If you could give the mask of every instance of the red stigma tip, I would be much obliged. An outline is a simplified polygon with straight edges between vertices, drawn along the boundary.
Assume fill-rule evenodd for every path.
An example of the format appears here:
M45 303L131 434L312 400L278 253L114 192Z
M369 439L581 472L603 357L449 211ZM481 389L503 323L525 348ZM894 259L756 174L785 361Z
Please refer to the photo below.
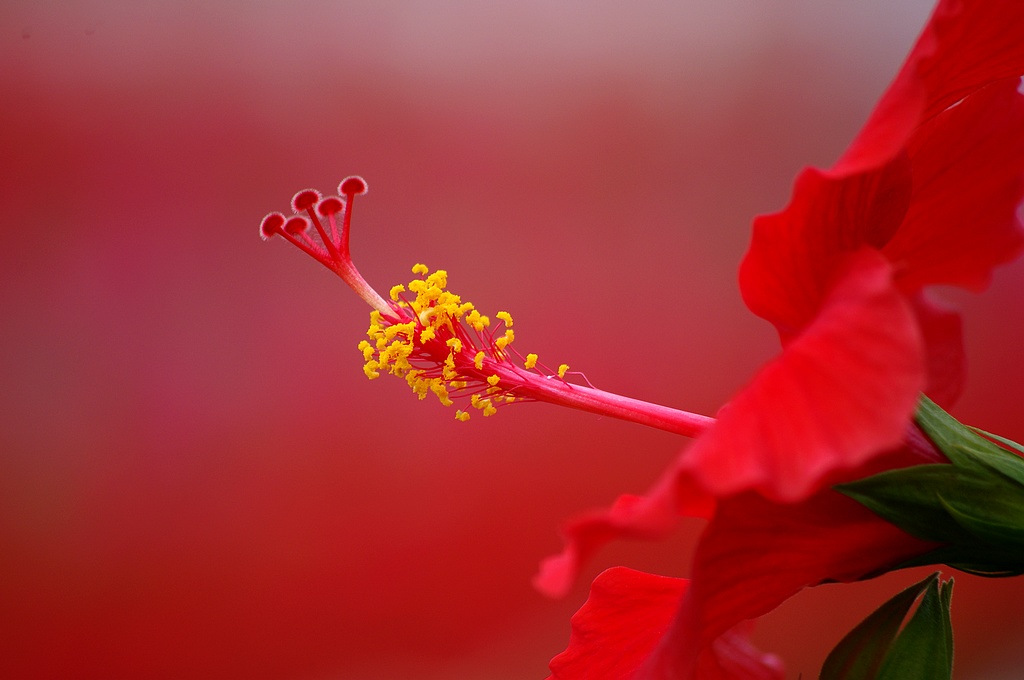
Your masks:
M310 223L307 218L300 216L294 216L285 221L283 228L287 233L295 235L305 232L310 227Z
M389 317L395 315L394 307L377 293L359 274L350 256L348 235L350 226L352 201L354 196L366 193L368 184L361 177L349 176L340 183L339 190L345 197L331 196L324 198L320 192L311 188L300 191L292 197L291 206L296 214L288 219L282 213L270 213L261 222L260 233L265 240L276 234L280 234L293 245L338 275L365 301L378 312ZM315 228L315 234L310 231L311 227ZM335 217L340 213L342 218Z
M313 189L307 189L296 193L292 200L292 208L297 213L303 212L315 206L321 200L321 193Z
M267 240L280 231L286 220L283 214L276 212L272 212L265 216L261 222L260 229L260 234L263 239Z
M362 195L367 193L368 189L367 184L363 178L358 176L351 176L344 179L339 185L338 190L340 194L347 196Z
M328 197L321 200L317 206L317 212L320 216L325 217L336 214L342 211L344 207L344 201L337 197Z

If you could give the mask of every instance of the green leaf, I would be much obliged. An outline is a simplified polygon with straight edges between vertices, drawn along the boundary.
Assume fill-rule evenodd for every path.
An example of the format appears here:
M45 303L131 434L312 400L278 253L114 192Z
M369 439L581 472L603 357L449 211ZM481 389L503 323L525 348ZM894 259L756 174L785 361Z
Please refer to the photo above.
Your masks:
M880 607L846 635L829 655L822 667L821 680L947 680L951 677L953 652L951 626L949 616L952 586L952 579L942 584L937 573L899 593ZM901 632L901 626L914 603L920 597L922 602Z
M950 520L948 513L940 500L942 496L955 496L957 488L963 488L959 472L952 465L924 465L884 472L861 480L836 486L837 490L859 502L877 514L922 540L941 542L950 542L970 539L969 532Z
M953 654L952 628L950 618L950 607L953 581L942 583L934 582L928 586L918 609L894 642L885 659L878 675L878 680L950 680L952 676Z
M937 574L933 574L924 580L904 590L889 600L848 633L830 653L823 665L820 676L821 680L874 680L906 616L913 604L923 592L937 580Z
M838 486L836 489L917 538L939 544L935 550L902 563L902 567L942 563L973 573L991 576L1024 574L1024 458L996 444L995 440L1016 451L1024 451L1021 446L991 435L982 436L958 422L925 397L921 398L916 419L923 432L950 459L950 464L930 464L897 469Z
M1024 446L1006 438L975 428L969 428L974 432L985 438L996 442L1011 450L1016 451L1019 455L1024 456Z

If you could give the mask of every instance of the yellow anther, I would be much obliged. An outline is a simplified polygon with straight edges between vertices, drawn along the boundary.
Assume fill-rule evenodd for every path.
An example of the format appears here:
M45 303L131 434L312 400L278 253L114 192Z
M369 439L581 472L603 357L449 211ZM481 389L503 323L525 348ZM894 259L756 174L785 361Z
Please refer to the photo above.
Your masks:
M366 339L357 345L364 358L364 372L371 380L386 371L404 379L420 400L432 392L445 407L453 404L452 395L469 396L473 407L487 416L495 415L498 406L522 399L508 393L510 382L502 387L503 379L499 373L484 374L485 363L507 361L509 356L505 350L514 341L513 320L510 312L500 311L494 317L503 323L503 333L487 332L491 319L477 311L473 304L446 290L448 274L445 270L430 271L424 264L418 262L411 271L419 277L404 285L395 285L389 291L393 312L372 310ZM435 350L439 341L449 349L447 358L429 351L436 358L428 368L414 368L409 358L427 359L423 346L432 342ZM475 342L462 339L465 329L462 324L479 332L482 349ZM473 355L473 378L460 374L457 365L461 366ZM524 361L525 369L535 369L538 360L537 354L529 354ZM456 420L463 421L470 419L470 409L456 411ZM564 377L568 365L559 367L559 377Z
M559 378L564 379L565 375L569 368L568 364L561 364L558 368L557 374Z
M496 339L495 344L499 350L504 350L507 345L511 344L514 340L514 331L508 328L503 336Z
M432 325L432 320L438 310L434 307L425 307L417 315L421 325L428 326Z
M466 322L472 327L479 332L481 332L490 324L490 320L486 315L481 315L476 309L470 311L466 317Z
M426 280L427 285L433 287L440 289L444 289L447 284L447 272L444 270L437 270L428 276Z
M458 375L454 365L454 357L450 354L446 359L442 371L443 380L454 380Z
M411 388L420 400L425 399L426 395L429 390L431 382L428 380L421 377L418 372L407 374L406 378Z
M438 300L444 292L440 287L428 285L429 281L423 285L427 286L421 291L417 291L417 301L422 307L432 302ZM412 282L410 282L410 287L411 289Z
M476 408L482 411L485 417L496 413L496 409L490 399L486 398L480 398L479 395L472 395L477 398L472 399L473 405Z
M399 334L403 335L407 338L412 338L415 331L415 323L411 322L408 323L392 325L384 329L384 337L389 341L393 340Z
M449 396L444 382L439 379L435 379L430 386L431 391L437 396L443 405L447 407L452 405L453 403Z

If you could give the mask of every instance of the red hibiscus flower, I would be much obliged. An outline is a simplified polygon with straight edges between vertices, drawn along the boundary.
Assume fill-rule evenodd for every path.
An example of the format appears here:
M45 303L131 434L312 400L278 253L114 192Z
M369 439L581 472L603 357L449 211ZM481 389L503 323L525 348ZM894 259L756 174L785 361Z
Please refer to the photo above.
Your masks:
M1024 69L1024 3L951 0L941 2L901 71L845 155L829 170L808 169L798 177L791 202L782 212L755 220L751 246L740 269L741 291L749 307L778 328L784 349L720 412L717 424L695 442L645 497L624 496L610 510L593 513L568 525L566 552L545 562L536 583L543 591L561 595L571 584L582 562L606 541L622 536L658 537L673 527L678 515L708 518L689 582L615 571L599 576L588 602L575 618L569 648L551 662L554 678L678 677L743 678L778 677L781 672L775 659L757 654L744 643L743 622L761 616L804 587L827 581L850 581L876 574L930 548L830 488L883 470L942 459L909 423L922 389L942 404L954 401L962 385L964 368L958 316L926 298L925 286L944 283L977 290L985 286L992 268L1017 256L1024 243L1016 211L1024 192L1024 98L1017 92ZM626 587L638 589L638 598L622 595Z

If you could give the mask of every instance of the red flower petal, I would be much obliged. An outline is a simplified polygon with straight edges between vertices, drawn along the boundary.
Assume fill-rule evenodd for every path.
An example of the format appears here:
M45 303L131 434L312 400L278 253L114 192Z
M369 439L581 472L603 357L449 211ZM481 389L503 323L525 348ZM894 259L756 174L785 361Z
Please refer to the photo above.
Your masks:
M572 631L568 648L550 662L551 680L618 680L667 677L661 668L645 666L652 651L669 628L687 586L687 580L653 575L617 566L604 572L595 579L588 600L572 619ZM755 650L746 638L747 630L743 627L724 636L702 656L700 677L710 680L771 680L784 677L778 660Z
M852 468L900 443L924 381L924 367L917 323L902 295L892 285L890 267L876 251L866 250L850 256L845 274L830 294L819 317L721 411L716 425L689 448L645 497L623 496L610 510L593 512L564 527L567 545L563 553L544 561L534 585L550 596L565 595L582 565L600 546L620 536L658 538L674 528L678 516L709 517L715 509L714 499L754 489L774 500L793 503L814 494L826 478L837 470Z
M904 222L882 252L897 265L897 285L911 293L928 284L951 284L979 290L988 284L992 267L1016 258L1024 247L1024 233L1015 213L1024 195L1024 98L1018 92L1019 79L997 82L935 117L916 132L908 147L913 177L913 196Z
M647 496L623 495L609 509L590 512L571 521L563 529L566 545L562 553L548 558L543 561L533 583L538 590L550 597L563 597L574 584L581 568L601 546L613 540L624 537L655 539L664 537L676 526L679 515L709 519L714 513L715 501L699 487L686 474L667 474Z
M807 169L797 178L791 203L781 213L755 218L751 246L740 267L740 285L744 300L751 311L776 325L784 341L796 334L815 317L843 256L866 245L881 248L900 226L910 203L912 187L909 159L902 156L875 171L838 179L814 169Z
M776 504L750 492L722 502L717 515L703 535L695 559L693 575L676 620L655 654L657 663L674 670L675 677L687 678L701 663L700 656L737 623L764 615L805 587L828 581L848 582L867 577L936 547L906 534L840 493L827 489L797 505Z
M875 109L865 126L841 160L833 169L835 173L848 174L883 165L898 154L917 126L989 83L1024 73L1024 4L1013 0L943 0L938 6L900 72Z
M928 382L924 391L934 401L945 409L955 403L962 392L966 381L966 358L962 337L962 322L959 314L949 309L943 304L931 299L922 292L911 299L924 340L926 355Z
M835 469L854 467L883 451L899 444L925 379L920 336L914 315L891 281L891 269L878 253L870 249L848 256L844 270L813 323L799 336L720 412L718 423L681 458L680 468L690 472L699 484L713 496L722 497L752 489L777 502L797 502L818 491L821 479Z
M1024 69L1024 3L947 0L940 4L900 73L845 156L829 171L807 170L798 179L791 202L783 212L755 220L753 240L740 272L742 294L751 310L775 324L785 340L813 318L837 255L862 245L885 246L886 255L897 265L901 288L911 294L925 284L948 283L975 288L984 287L992 267L1015 257L1024 245L1014 211L1021 200L1024 169L1024 114L1016 89Z

